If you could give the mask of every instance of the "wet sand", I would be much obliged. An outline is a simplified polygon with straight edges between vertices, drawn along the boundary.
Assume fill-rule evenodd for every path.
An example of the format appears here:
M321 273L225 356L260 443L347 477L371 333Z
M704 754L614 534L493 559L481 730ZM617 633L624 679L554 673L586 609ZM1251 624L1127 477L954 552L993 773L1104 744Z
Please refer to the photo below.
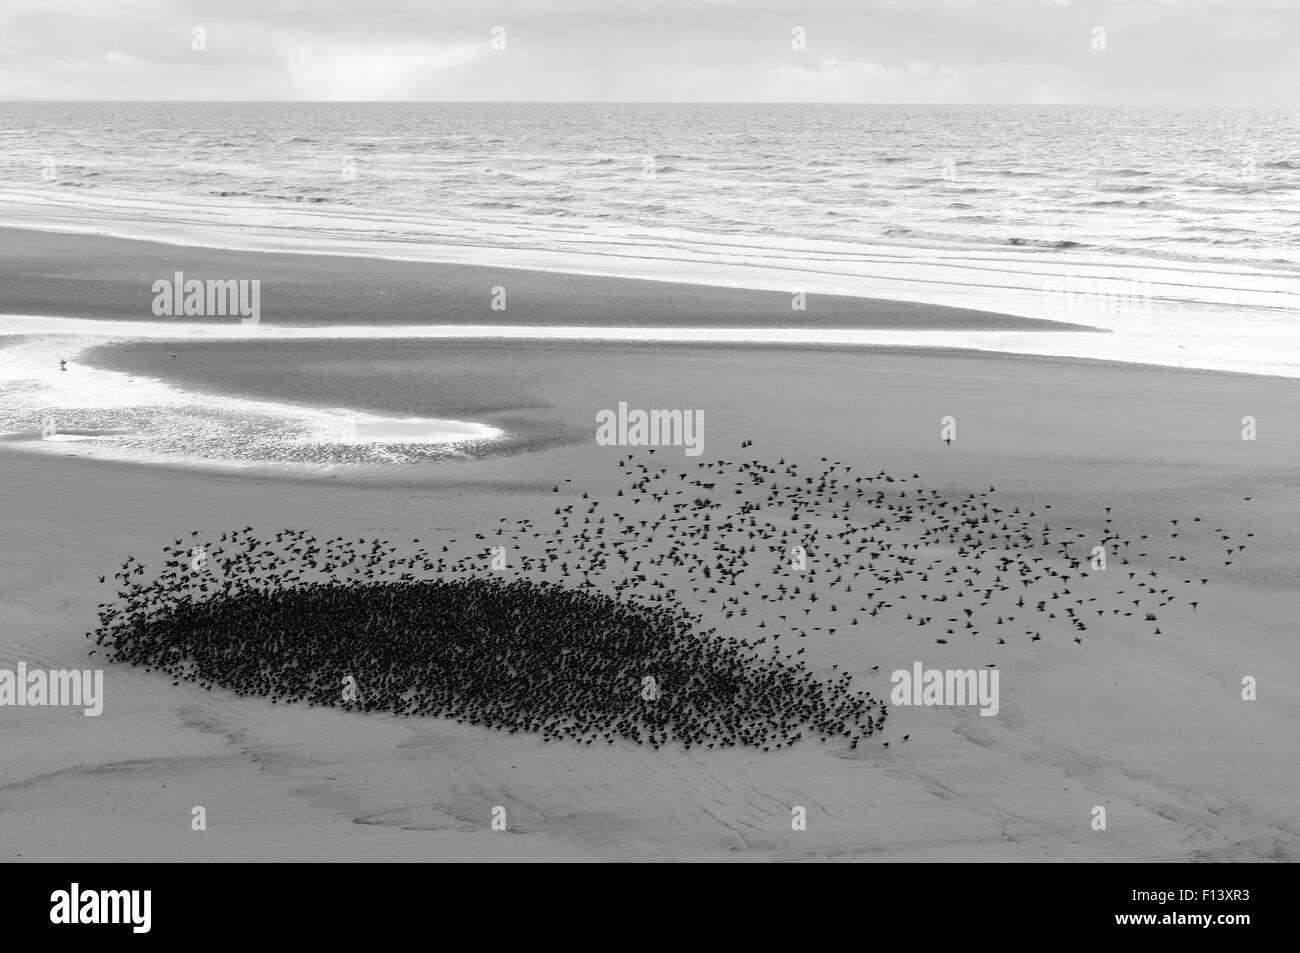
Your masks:
M1009 331L1065 331L1083 328L1082 324L1011 316L977 310L825 294L807 294L800 311L792 307L793 288L786 293L471 265L399 261L363 257L238 251L174 245L112 237L0 228L0 260L5 264L5 281L0 284L0 313L154 322L152 283L180 272L188 279L240 279L261 281L261 322L270 325L544 325L614 327L778 327ZM166 318L176 323L230 323L232 318ZM504 299L495 296L495 288L505 289Z

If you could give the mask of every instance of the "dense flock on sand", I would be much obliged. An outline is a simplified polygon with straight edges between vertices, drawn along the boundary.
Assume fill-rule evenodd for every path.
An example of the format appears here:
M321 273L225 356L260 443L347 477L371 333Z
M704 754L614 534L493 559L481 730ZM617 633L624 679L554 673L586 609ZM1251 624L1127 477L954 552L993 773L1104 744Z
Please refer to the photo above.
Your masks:
M1090 626L1105 617L1159 635L1166 612L1196 611L1206 579L1179 573L1178 538L1212 531L1198 519L1169 520L1165 539L1121 534L1109 509L1090 531L1051 525L1047 512L995 501L996 488L954 496L921 483L920 475L865 474L825 458L809 469L781 458L666 465L651 451L617 460L623 484L604 502L557 484L549 490L561 500L543 519L503 519L489 532L400 548L383 539L319 539L301 529L227 531L211 542L195 531L176 539L155 575L133 556L99 582L117 584L116 601L102 603L95 639L110 659L156 669L175 679L283 701L432 717L580 742L779 749L813 737L854 748L885 728L888 704L851 686L853 675L834 664L820 674L805 656L808 638L868 640L882 627L916 626L941 646L961 637L1000 646L1012 639L1083 645ZM1249 544L1215 528L1228 566Z

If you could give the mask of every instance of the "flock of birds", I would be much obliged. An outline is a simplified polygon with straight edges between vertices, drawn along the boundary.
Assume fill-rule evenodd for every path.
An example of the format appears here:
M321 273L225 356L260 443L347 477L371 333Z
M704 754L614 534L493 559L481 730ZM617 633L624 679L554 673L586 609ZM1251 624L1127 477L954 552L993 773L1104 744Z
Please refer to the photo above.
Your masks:
M1197 610L1192 594L1209 579L1152 568L1158 534L1120 535L1110 513L1093 533L1048 524L1048 509L997 506L994 488L955 497L883 471L867 475L827 458L809 470L786 460L703 461L686 470L657 464L652 449L644 458L620 457L618 493L604 501L574 494L535 519L500 519L497 526L468 538L400 549L381 539L319 539L300 529L257 535L251 526L202 543L197 531L174 541L163 569L151 580L133 556L113 575L119 601L101 604L96 640L113 659L164 671L175 679L271 699L427 716L575 741L780 749L808 737L846 742L851 750L884 728L889 709L836 664L819 674L804 657L808 643L904 625L923 627L938 645L962 637L1070 638L1077 645L1102 616L1134 618L1161 634L1159 613L1180 600ZM1218 528L1227 566L1249 545ZM1194 528L1169 520L1171 543ZM1177 568L1188 557L1174 552L1163 557Z
M221 684L241 695L270 696L271 700L440 717L510 731L540 732L545 740L568 738L587 744L623 739L657 748L673 740L686 746L779 748L799 741L806 732L852 740L884 723L884 714L869 694L850 691L847 676L832 682L814 677L804 666L762 657L739 639L701 637L687 614L623 603L607 595L528 580L481 577L452 580L394 580L372 584L315 583L271 588L232 586L233 597L185 602L162 617L129 622L112 633L113 658L153 667L206 688ZM245 550L256 560L263 550Z

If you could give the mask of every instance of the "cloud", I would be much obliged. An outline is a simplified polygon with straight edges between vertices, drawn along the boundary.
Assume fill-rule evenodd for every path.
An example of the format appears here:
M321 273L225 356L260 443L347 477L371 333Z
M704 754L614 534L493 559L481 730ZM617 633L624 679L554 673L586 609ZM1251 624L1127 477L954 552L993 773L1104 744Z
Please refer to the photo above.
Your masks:
M316 41L292 45L286 52L287 77L298 98L314 100L400 100L428 94L438 74L470 63L484 53L487 44L460 43L444 45L425 42L350 44L340 41Z
M844 0L528 0L226 0L216 6L201 0L0 0L0 98L143 99L723 100L944 101L1029 102L1300 103L1294 63L1300 61L1300 21L1293 0ZM490 50L491 32L502 25L510 39L506 51ZM205 51L190 47L191 29L201 25L208 31ZM1090 48L1095 26L1107 30L1104 55ZM806 50L792 49L792 28L806 31Z

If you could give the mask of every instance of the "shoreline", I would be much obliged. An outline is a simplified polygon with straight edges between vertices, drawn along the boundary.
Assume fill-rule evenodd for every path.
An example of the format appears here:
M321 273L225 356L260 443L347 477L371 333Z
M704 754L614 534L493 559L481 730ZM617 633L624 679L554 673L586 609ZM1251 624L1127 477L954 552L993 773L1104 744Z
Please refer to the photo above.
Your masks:
M840 289L801 285L803 310L794 309L794 292L730 285L723 277L687 273L672 280L654 274L629 277L533 268L522 251L507 264L397 260L343 247L334 250L251 252L68 232L0 227L0 256L11 276L0 291L0 318L11 331L38 317L132 325L163 321L181 337L192 328L238 325L239 319L154 318L152 283L180 272L191 278L256 279L263 284L261 334L307 334L307 328L329 326L339 335L394 336L404 327L421 336L452 336L459 326L486 335L490 326L567 329L586 328L659 330L656 337L700 337L699 328L714 329L719 336L804 344L820 337L835 344L966 349L1300 378L1300 330L1291 311L1255 306L1230 318L1161 296L1188 292L1190 287L1153 286L1149 314L1096 316L1052 313L1042 291L1017 290L1001 310L985 308L988 287L964 282L925 290L892 280L864 281L897 297L850 296ZM508 249L479 248L483 257L512 257ZM932 266L916 261L910 266L920 279ZM873 269L870 257L860 259L861 267ZM949 267L936 257L933 268ZM426 248L435 257L446 249Z

